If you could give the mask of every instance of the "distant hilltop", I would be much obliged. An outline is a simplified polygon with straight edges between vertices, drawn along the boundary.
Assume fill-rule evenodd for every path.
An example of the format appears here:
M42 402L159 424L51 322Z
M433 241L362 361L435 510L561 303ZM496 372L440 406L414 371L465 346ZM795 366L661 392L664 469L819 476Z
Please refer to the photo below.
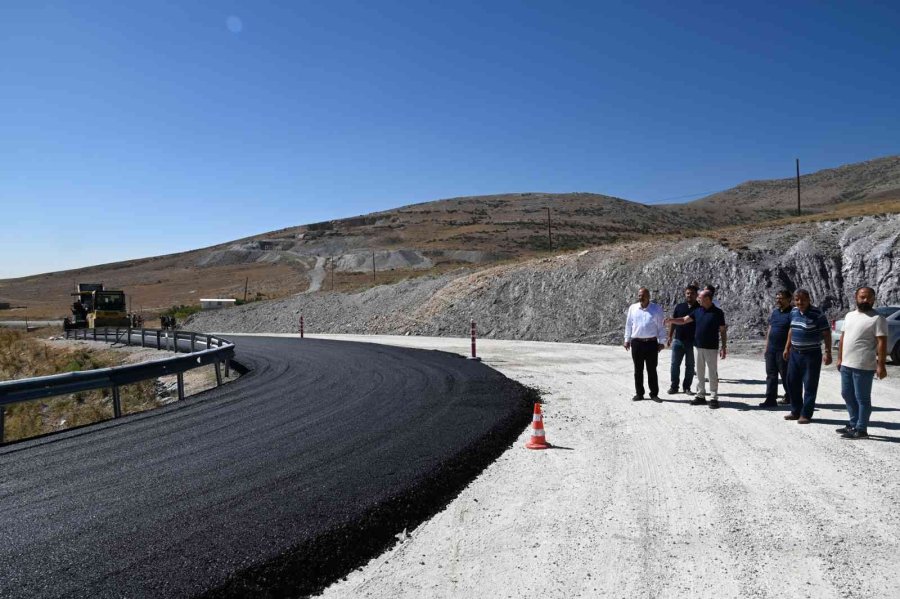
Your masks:
M658 237L717 236L730 227L753 228L796 220L796 180L750 181L690 203L650 205L595 193L557 193L529 192L452 198L415 204L366 215L290 227L193 251L0 281L0 303L28 306L31 317L64 317L74 281L102 281L128 294L132 311L153 314L173 305L196 305L200 297L272 299L304 292L354 292L411 278L440 275L455 269L471 270L502 262L525 260L544 255ZM804 219L820 219L900 212L900 156L891 156L820 171L801 176ZM0 309L0 319L22 316L12 309Z

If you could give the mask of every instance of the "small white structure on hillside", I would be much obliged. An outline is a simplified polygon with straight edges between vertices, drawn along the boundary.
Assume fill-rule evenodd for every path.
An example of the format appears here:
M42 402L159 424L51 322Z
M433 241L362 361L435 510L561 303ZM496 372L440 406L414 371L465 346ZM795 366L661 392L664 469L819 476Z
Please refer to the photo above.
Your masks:
M207 299L201 298L200 300L201 310L207 310L231 307L235 306L237 300L232 298L214 299Z

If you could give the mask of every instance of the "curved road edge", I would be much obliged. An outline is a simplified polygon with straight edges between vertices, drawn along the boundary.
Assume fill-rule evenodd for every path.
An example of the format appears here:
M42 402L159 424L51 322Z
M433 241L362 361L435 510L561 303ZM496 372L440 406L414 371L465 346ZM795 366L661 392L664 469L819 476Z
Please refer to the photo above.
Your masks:
M532 420L534 403L540 402L540 391L511 379L507 379L520 390L519 402L481 438L465 447L426 475L415 485L323 534L266 563L235 573L226 584L201 595L203 599L291 597L304 597L318 594L331 584L391 548L403 531L412 530L447 507L470 483L512 446Z

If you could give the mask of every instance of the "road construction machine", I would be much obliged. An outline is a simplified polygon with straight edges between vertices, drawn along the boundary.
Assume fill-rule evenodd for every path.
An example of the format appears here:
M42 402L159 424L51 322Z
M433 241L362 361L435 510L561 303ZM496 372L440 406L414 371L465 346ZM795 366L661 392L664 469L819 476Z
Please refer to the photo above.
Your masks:
M72 317L64 320L64 330L103 327L125 327L130 326L130 320L127 313L125 295L123 291L104 289L103 283L78 283L77 291L71 294L76 299L72 305Z

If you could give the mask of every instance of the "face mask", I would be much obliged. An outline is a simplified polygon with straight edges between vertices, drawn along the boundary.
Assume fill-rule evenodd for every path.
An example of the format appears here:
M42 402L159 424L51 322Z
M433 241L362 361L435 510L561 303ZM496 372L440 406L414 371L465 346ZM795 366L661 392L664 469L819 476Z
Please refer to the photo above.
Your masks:
M865 303L858 303L857 305L859 310L863 312L867 312L871 310L873 308L873 304L871 303L863 302Z

